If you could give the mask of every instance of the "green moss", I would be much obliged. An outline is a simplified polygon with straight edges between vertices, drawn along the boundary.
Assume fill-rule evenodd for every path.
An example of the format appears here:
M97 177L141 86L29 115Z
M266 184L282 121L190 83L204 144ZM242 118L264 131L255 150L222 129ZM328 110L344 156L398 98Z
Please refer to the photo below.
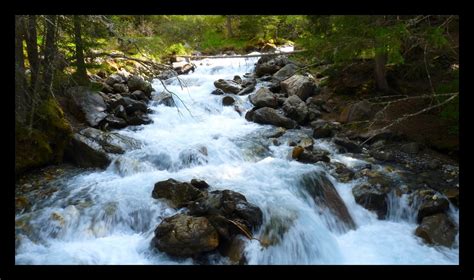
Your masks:
M65 118L62 110L56 100L52 98L48 98L40 104L36 113L34 125L32 129L23 124L16 122L16 144L15 149L16 157L15 168L17 175L29 169L42 166L51 163L57 163L61 161L63 157L64 150L72 135L72 129L69 123Z

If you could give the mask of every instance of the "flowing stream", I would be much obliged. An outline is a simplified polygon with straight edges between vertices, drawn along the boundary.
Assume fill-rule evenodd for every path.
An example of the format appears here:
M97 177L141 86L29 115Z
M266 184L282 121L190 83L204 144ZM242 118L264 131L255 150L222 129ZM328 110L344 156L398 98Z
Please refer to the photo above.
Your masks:
M301 191L297 183L301 175L310 171L327 172L322 164L302 164L287 157L292 148L286 144L264 148L259 145L257 136L272 127L249 122L231 106L222 106L222 96L212 95L214 81L221 78L226 79L252 71L258 58L229 58L225 59L208 59L196 62L196 72L179 77L187 84L182 89L176 78L167 81L167 88L177 94L183 102L177 100L177 108L150 103L152 124L120 130L120 133L142 141L142 147L117 157L106 170L88 170L64 180L60 189L52 196L35 204L30 211L16 216L17 221L26 221L29 234L20 234L21 240L16 252L16 264L193 264L192 259L177 260L150 249L153 232L162 219L177 213L164 202L150 197L156 182L170 178L183 181L199 178L208 182L212 189L230 189L244 194L248 201L263 209L264 219L260 232L254 232L254 236L261 236L263 229L273 223L284 231L278 243L263 249L257 240L246 240L245 254L249 264L459 264L458 236L452 249L426 245L414 233L417 226L414 213L407 205L406 197L391 196L388 219L379 221L375 214L356 204L351 189L359 180L343 183L328 175L347 207L357 226L355 230L341 230L335 217L319 208L307 194ZM338 152L329 140L315 140L315 146L329 151L331 160L356 168L367 163ZM252 107L247 96L236 96L238 105L247 110ZM153 83L157 95L164 89L158 80ZM448 214L458 223L458 212L452 208ZM215 257L214 264L226 264L226 258Z

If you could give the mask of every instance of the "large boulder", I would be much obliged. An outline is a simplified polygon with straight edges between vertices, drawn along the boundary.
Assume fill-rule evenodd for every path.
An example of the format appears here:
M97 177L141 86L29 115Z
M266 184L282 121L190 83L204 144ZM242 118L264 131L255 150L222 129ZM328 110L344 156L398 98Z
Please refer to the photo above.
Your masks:
M249 98L250 101L255 107L260 108L264 107L277 108L278 106L277 98L276 97L271 91L264 87L262 87L254 94L250 95Z
M447 247L451 247L454 243L457 231L456 225L449 218L446 214L441 213L431 216L424 217L420 225L416 228L415 234L423 239L426 243L430 244L446 246Z
M106 109L107 111L107 106L103 99L99 93L91 90L87 87L82 86L73 87L68 89L66 95L68 96L69 106L69 111L73 113L80 121L86 121L90 126L95 127L107 116Z
M233 80L229 80L219 79L214 82L214 86L218 89L220 89L225 93L230 93L235 94L239 93L242 89L242 86L234 81Z
M217 231L205 217L194 217L182 214L178 214L171 217L164 219L158 226L155 231L155 235L151 242L152 246L163 252L164 252L173 256L184 257L192 257L205 252L211 251L217 248L219 244L219 237Z
M139 148L141 144L138 140L116 133L112 133L104 132L100 130L92 128L86 128L74 134L70 144L66 151L66 156L76 163L78 165L82 167L96 167L105 168L111 161L107 153L122 154L127 150Z
M122 118L114 116L115 115L108 115L102 122L105 124L103 125L109 128L118 129L119 129L123 128L127 126L127 121Z
M127 117L127 123L130 125L134 126L150 124L153 122L148 116L148 115L140 111L136 111L132 113Z
M324 173L316 172L310 172L302 175L299 183L310 195L314 200L317 205L323 208L327 207L348 229L355 229L356 226L345 204L335 188L331 182Z
M146 113L148 108L147 104L143 101L134 100L134 99L128 97L124 97L122 98L125 109L127 113L127 114L131 114L137 111L142 111L140 112Z
M302 100L305 101L311 96L315 94L317 87L314 81L308 77L302 75L296 74L285 80L280 83L282 90L289 94L287 96L296 95Z
M191 184L186 182L180 182L170 178L169 180L161 181L156 183L152 192L152 197L156 199L164 198L168 200L174 207L178 208L186 206L193 201L199 199L203 194L199 189L195 187Z
M188 207L190 215L201 216L207 216L211 222L218 230L220 235L228 239L234 234L238 234L241 233L240 229L235 227L226 220L231 220L243 225L249 229L254 230L262 224L263 218L263 213L258 207L248 202L245 196L237 192L229 190L217 190L209 193L207 197L204 197L192 203Z
M364 100L348 106L342 111L339 117L339 122L344 123L348 123L358 121L363 121L371 119L373 117L374 113L373 105L369 102Z
M275 80L280 82L287 79L295 74L298 69L298 67L294 64L291 63L286 65L275 73L274 73L272 78Z
M418 209L417 217L417 221L420 222L424 219L422 218L429 216L440 213L445 213L449 208L449 202L446 198L442 197L441 197L437 194L432 194L432 192L429 192L429 194L424 196L421 200L421 203Z
M286 128L295 128L297 124L295 121L284 116L276 110L272 108L267 107L263 107L256 110L249 114L248 119L260 124L269 124Z
M286 116L294 120L299 124L303 124L305 121L307 117L308 113L308 109L305 103L296 95L292 95L285 100L282 108L285 113Z
M387 193L383 190L381 186L377 185L367 184L362 184L353 188L352 190L355 200L358 204L371 211L375 211L379 219L383 219L386 217L388 209L387 200Z

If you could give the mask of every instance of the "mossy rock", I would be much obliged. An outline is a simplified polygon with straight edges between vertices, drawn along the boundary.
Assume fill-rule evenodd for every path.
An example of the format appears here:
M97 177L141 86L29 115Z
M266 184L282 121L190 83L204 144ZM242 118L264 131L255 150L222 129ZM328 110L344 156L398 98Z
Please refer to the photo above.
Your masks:
M62 161L64 150L72 134L72 129L68 121L65 119L63 111L56 100L52 98L48 98L40 104L34 117L35 122L31 130L24 124L16 122L15 170L16 176L29 169L43 166L49 163L58 163Z

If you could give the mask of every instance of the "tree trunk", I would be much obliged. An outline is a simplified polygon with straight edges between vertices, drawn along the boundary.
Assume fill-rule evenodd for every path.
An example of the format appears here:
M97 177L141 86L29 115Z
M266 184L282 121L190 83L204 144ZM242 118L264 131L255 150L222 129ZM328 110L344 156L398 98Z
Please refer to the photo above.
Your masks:
M15 108L16 120L20 122L24 122L26 118L26 110L23 109L27 101L26 99L27 93L27 83L26 79L25 70L23 48L23 43L24 27L23 16L16 15L15 18Z
M55 45L55 40L57 19L57 15L47 15L45 17L46 31L46 35L44 55L44 59L43 61L44 65L43 70L44 68L43 79L43 88L44 94L49 94L53 91L51 90L54 70Z
M388 81L387 83L386 74L386 67L385 67L387 60L387 53L385 52L376 52L375 59L375 76L376 80L377 88L378 89L385 92L389 90Z
M85 63L84 61L83 44L81 36L81 21L80 16L76 15L74 15L74 33L76 48L76 57L77 69L76 76L79 84L84 85L88 84L88 78Z
M39 64L38 47L37 42L36 19L36 15L28 15L28 22L26 32L26 44L29 64L30 64L31 77L30 84L30 88L34 89L37 81L39 68Z
M229 37L234 37L232 26L232 16L227 15L226 18L226 23L227 33Z

